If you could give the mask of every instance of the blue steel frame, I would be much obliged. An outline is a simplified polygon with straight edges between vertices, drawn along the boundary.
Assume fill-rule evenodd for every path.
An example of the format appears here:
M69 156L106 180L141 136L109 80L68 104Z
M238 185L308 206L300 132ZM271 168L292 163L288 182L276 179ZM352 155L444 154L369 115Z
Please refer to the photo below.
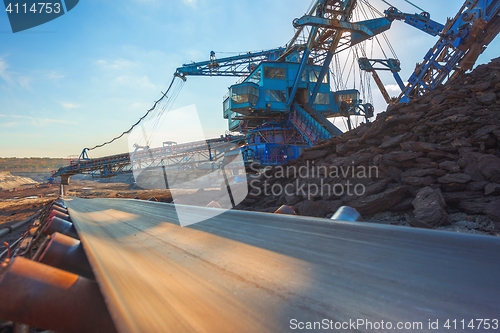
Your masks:
M440 38L424 57L424 61L418 66L410 77L407 85L399 97L399 102L408 103L411 97L418 97L428 91L433 90L447 80L451 79L472 68L478 57L484 49L500 31L500 0L467 0L454 19L449 21L440 34Z
M351 22L352 13L356 5L357 0L317 0L308 14L294 21L296 33L287 47L219 59L211 52L209 61L184 65L175 73L183 78L190 75L231 76L246 76L243 82L231 86L223 102L223 117L228 120L229 131L238 131L246 135L247 145L243 149L248 162L256 162L264 166L279 164L297 158L305 147L341 134L342 132L329 121L327 117L358 115L373 116L373 107L368 104L363 104L356 90L332 92L329 83L329 67L334 55L339 52L389 29L392 22L386 17L358 22ZM283 134L276 136L277 131Z

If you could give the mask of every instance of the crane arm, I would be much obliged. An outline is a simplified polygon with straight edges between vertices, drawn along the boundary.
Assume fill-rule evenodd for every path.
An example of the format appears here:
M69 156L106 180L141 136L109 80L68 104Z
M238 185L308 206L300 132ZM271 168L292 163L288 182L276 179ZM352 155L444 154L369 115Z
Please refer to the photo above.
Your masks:
M217 59L214 51L211 51L210 56L210 60L201 62L195 62L188 64L183 64L182 67L177 68L175 75L185 80L185 76L245 76L252 72L256 65L262 61L272 61L276 60L284 53L285 49L283 48L270 49L272 50L254 52L250 52L239 55Z
M467 0L453 20L449 20L442 32L438 41L432 49L426 54L422 63L418 64L407 85L399 97L400 102L408 103L411 96L419 96L426 92L435 88L447 80L455 77L472 68L479 56L500 31L500 0Z
M385 16L389 21L399 20L433 36L437 36L441 33L445 26L435 21L431 20L428 12L423 12L419 14L414 14L404 13L395 8L396 7L391 7L384 11Z

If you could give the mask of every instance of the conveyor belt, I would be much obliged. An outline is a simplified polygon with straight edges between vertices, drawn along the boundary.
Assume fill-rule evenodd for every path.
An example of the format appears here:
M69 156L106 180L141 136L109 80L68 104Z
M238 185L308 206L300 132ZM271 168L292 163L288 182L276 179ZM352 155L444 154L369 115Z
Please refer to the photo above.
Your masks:
M423 327L414 331L430 331L428 322L438 319L441 326L448 319L467 320L481 318L500 319L500 238L363 223L333 222L323 219L237 211L229 211L209 220L186 227L179 226L174 206L170 204L122 199L85 199L69 198L66 202L117 329L121 332L277 332L290 331L297 323L330 320L340 323L361 319L379 323L422 322ZM377 330L358 325L357 330L345 326L343 331L403 331L395 328ZM208 208L190 207L193 218L205 215Z

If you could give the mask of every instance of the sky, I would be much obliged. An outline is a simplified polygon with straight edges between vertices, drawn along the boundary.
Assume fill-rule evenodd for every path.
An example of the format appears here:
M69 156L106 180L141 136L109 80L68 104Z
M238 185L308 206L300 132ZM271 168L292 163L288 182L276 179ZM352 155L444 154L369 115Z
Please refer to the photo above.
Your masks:
M0 12L0 157L66 157L79 155L84 147L91 147L110 139L126 130L139 119L168 86L176 69L185 63L208 60L212 49L219 58L241 52L264 50L286 45L293 35L292 19L303 15L311 4L310 0L124 0L117 1L99 0L81 0L75 8L57 19L25 31L12 33L6 12ZM210 77L188 77L171 110L195 105L206 137L217 137L227 130L227 121L222 118L222 99L230 85L235 84L238 78ZM406 81L414 68L437 39L401 22L395 22L387 35L402 65L401 77ZM445 23L447 17L453 17L463 4L462 0L413 0L415 4L429 12L434 20ZM125 138L107 147L93 150L90 155L94 157L129 151L129 144ZM486 63L500 53L500 38L496 38L477 63ZM373 103L377 112L384 111L385 105L379 91L373 88ZM413 13L418 11L403 0L391 0L401 11ZM393 88L395 82L390 76L380 75L392 95L398 94ZM381 0L373 0L369 3L382 10L388 7ZM189 123L176 126L184 134L190 131Z

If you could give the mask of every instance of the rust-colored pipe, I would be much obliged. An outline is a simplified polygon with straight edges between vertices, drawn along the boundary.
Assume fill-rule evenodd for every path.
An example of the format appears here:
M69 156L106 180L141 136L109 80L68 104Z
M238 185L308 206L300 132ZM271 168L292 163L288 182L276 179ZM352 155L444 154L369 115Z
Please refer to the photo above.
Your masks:
M91 332L117 332L96 282L80 276L20 257L16 257L10 264L0 278L0 293L2 297L0 304L0 317L15 322L24 323L38 328L70 333Z
M73 224L72 223L59 218L54 216L55 217L53 217L49 219L47 224L43 230L44 235L51 235L56 232L58 232L66 235L73 238L78 239L79 239L77 232Z
M49 236L48 238L47 236L39 246L36 252L32 258L32 260L38 260L42 252L43 252L47 245L50 240Z
M0 237L1 237L12 232L13 231L18 229L19 228L24 226L29 223L33 222L33 218L35 218L33 216L26 219L24 220L13 224L8 227L3 227L5 228L0 229Z
M91 279L95 279L94 275L85 253L82 245L80 241L60 233L55 233L51 234L51 238L45 249L38 259L39 262Z

